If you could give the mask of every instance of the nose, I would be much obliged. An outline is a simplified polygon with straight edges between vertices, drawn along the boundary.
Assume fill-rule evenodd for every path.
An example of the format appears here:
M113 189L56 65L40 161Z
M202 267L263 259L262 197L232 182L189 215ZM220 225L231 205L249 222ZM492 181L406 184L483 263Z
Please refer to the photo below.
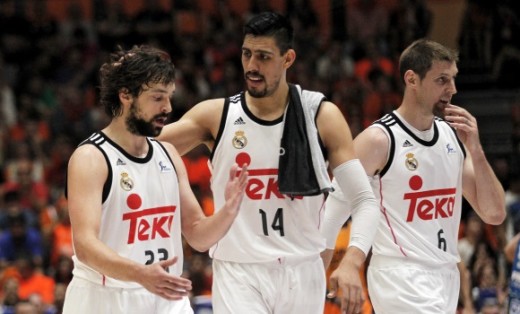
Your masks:
M167 99L166 103L165 104L162 109L162 112L168 114L172 111L172 103L171 99Z
M254 56L249 57L251 58L244 58L244 69L246 72L257 71L258 71L258 68L256 60Z
M458 92L457 91L456 85L454 80L452 80L450 84L449 89L451 94L454 95Z

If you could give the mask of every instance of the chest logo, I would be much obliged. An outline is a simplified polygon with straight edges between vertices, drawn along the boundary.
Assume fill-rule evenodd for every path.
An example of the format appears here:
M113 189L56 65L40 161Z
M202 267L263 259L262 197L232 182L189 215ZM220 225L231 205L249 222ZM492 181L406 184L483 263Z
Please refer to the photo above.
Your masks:
M446 146L447 154L455 154L457 153L456 149L452 147L450 143L449 142Z
M133 180L129 177L128 173L124 172L121 173L120 185L123 190L128 191L132 190L134 184Z
M236 130L235 135L232 140L232 145L237 149L242 149L246 147L248 141L244 134L244 131L237 131Z
M413 153L407 153L406 156L405 165L408 170L413 171L417 170L418 166L418 162Z

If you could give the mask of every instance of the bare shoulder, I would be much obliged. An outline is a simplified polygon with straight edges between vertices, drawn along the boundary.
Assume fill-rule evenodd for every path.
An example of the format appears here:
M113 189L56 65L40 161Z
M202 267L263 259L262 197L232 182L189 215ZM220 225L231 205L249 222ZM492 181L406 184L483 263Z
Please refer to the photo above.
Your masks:
M332 117L337 115L338 113L341 114L341 118L343 116L340 110L337 105L329 101L323 101L320 106L318 113L318 117Z
M385 131L379 127L373 126L365 129L354 139L354 148L356 155L360 160L364 167L368 175L372 176L380 172L384 167L388 161L389 147L389 138Z
M89 182L100 182L104 181L108 173L108 166L104 155L95 145L89 144L85 144L78 147L72 154L69 160L67 177L68 176L70 182L82 182L82 184L86 184Z
M71 156L69 161L69 165L73 165L77 164L82 165L91 164L98 165L102 160L105 166L105 159L101 151L95 145L89 144L84 144L75 149Z
M380 127L373 126L365 129L354 139L355 144L358 142L364 144L362 145L367 145L379 147L379 146L384 147L388 147L389 143L389 138L386 132Z

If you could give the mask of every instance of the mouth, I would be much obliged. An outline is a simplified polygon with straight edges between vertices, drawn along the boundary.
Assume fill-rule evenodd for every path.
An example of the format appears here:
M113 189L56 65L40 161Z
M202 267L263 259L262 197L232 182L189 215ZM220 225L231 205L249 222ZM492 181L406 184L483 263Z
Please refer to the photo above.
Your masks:
M160 117L156 117L153 121L155 125L159 127L163 127L165 126L167 121L167 117L161 116Z
M246 79L247 80L253 83L259 83L263 81L263 76L249 73L246 73L245 77Z

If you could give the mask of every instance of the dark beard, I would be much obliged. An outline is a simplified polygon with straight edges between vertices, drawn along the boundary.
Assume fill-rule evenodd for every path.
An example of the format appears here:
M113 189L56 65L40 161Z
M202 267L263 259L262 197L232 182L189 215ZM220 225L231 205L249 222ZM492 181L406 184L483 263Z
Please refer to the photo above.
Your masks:
M254 98L261 98L267 96L268 93L267 86L262 90L258 90L249 88L247 84L246 82L246 84L247 90L250 96ZM249 73L250 74L255 74L249 72L245 74L244 77L246 80L247 81ZM264 77L262 76L260 76L264 82L265 83Z
M137 108L134 102L131 106L129 115L126 119L127 128L132 134L149 137L154 137L158 136L161 132L163 128L154 127L152 121L159 117L163 116L163 114L155 115L149 122L137 116Z
M248 87L248 92L251 97L256 98L261 98L266 96L267 94L267 90L265 89L261 90L257 90L249 89Z

